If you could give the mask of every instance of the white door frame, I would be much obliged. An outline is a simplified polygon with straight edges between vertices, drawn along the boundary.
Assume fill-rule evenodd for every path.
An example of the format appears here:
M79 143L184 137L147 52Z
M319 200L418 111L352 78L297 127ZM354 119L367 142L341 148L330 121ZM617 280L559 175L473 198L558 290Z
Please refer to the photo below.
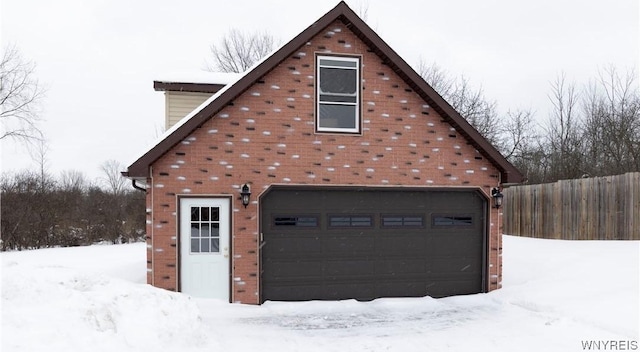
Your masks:
M177 197L178 207L177 224L178 242L178 284L180 292L203 298L216 298L231 302L231 259L232 255L231 240L232 216L232 200L230 196L220 195L200 195L196 196L186 195L181 195ZM219 226L219 244L217 248L212 243L215 237L211 238L209 250L205 252L192 252L191 241L191 207L207 207L218 208L219 219L214 222L213 217L208 221L195 221L208 224L207 227ZM198 275L211 276L218 275L209 282L201 281L206 285L198 287L192 284L200 281L192 281ZM207 265L208 273L203 272L199 274L192 271L194 267L203 267L203 263Z

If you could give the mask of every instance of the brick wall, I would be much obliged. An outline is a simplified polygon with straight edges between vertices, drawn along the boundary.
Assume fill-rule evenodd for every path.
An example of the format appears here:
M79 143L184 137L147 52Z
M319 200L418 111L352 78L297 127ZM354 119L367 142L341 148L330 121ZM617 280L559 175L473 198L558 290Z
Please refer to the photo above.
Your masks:
M148 222L149 244L149 284L172 290L178 290L177 263L177 194L233 194L232 265L232 301L258 304L258 196L272 184L303 184L324 185L335 184L481 187L486 195L499 181L499 172L398 77L350 31L340 22L336 22L301 48L228 106L153 164L147 203L151 211ZM328 52L362 56L362 135L314 134L314 54ZM498 288L501 276L501 246L498 213L492 208L490 218L489 289ZM245 210L239 199L239 188L244 182L252 185L252 202Z

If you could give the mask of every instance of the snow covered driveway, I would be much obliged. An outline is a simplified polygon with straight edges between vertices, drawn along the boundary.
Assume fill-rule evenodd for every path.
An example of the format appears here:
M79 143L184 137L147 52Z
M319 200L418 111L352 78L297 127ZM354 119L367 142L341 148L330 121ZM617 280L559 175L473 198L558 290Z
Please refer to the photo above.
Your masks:
M640 242L574 242L528 239L504 236L504 288L491 293L440 299L424 298L381 299L370 302L343 301L335 302L268 302L261 306L230 304L213 300L197 299L145 285L145 244L52 249L22 252L2 253L2 351L417 351L580 351L591 348L616 341L616 349L638 350Z

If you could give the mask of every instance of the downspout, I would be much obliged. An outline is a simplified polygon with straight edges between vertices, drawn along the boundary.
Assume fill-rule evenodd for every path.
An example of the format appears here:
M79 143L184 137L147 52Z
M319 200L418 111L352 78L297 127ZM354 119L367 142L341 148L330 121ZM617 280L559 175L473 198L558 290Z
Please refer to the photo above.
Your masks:
M496 274L497 278L496 283L496 290L501 289L502 287L502 267L501 267L503 256L502 242L503 238L501 212L500 208L496 208L497 221L496 223L498 236L497 237L497 247L500 251L496 257ZM503 186L502 181L502 173L499 173L498 184L499 189ZM491 282L491 277L489 277L489 286Z

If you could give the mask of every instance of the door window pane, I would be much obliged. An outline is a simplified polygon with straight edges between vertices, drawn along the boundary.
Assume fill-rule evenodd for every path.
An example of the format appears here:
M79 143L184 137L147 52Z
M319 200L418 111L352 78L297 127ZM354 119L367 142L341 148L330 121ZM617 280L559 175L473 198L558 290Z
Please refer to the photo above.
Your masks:
M210 252L210 239L208 238L202 238L201 241L201 248L200 246L201 252Z
M199 221L200 217L200 212L199 207L191 207L191 221Z
M210 219L210 208L208 207L202 207L200 208L201 212L201 221L209 221Z
M212 238L211 241L211 252L216 252L216 253L220 251L219 246L219 238Z
M200 241L197 239L191 239L191 252L194 253L199 253L200 251Z
M191 237L200 237L200 227L199 223L191 223Z
M210 224L208 223L205 223L201 224L201 232L200 230L201 237L209 237L211 236L210 229Z

